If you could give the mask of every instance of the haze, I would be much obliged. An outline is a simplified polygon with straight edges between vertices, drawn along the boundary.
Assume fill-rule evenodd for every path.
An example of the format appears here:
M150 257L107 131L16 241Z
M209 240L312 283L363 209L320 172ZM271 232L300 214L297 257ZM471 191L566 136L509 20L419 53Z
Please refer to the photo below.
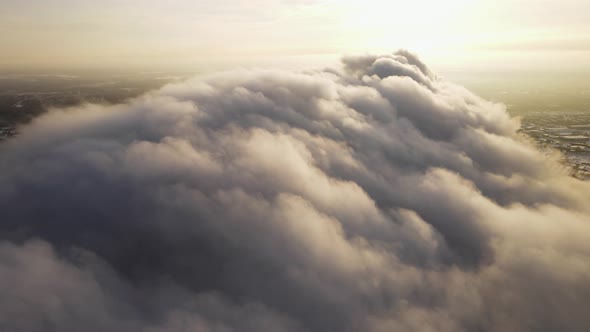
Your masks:
M55 0L51 1L5 0L0 3L0 68L6 70L105 69L210 69L231 66L281 66L302 67L336 62L341 54L384 52L403 47L419 53L431 66L441 71L473 69L517 69L587 71L590 67L590 21L586 15L590 10L590 2L583 0L548 1L528 0L469 1L465 0L436 1L316 0L221 0L121 1Z

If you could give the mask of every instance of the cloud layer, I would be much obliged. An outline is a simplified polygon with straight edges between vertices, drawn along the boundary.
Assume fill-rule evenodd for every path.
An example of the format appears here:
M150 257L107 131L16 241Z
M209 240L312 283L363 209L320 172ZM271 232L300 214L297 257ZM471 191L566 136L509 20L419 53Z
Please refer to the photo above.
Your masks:
M517 134L519 123L509 117L503 106L482 99L463 88L437 77L412 53L401 51L391 55L345 57L342 69L301 72L249 70L214 75L168 86L120 106L89 105L49 112L21 130L21 135L0 145L0 329L15 331L382 331L578 331L590 329L590 229L589 184L567 177L557 162L538 151Z

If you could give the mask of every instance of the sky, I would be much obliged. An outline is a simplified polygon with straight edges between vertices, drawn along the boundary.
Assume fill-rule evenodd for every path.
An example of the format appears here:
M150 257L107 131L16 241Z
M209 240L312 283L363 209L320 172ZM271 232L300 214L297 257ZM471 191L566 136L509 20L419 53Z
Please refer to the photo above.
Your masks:
M419 0L415 1L351 0L221 0L119 1L57 0L47 1L25 0L5 0L0 3L0 69L32 69L115 68L198 69L203 66L214 68L231 65L246 66L308 66L337 60L342 54L386 52L402 48L418 53L433 67L446 70L482 67L503 69L528 68L590 69L590 23L587 19L590 2L583 0L548 1L544 0L448 1Z

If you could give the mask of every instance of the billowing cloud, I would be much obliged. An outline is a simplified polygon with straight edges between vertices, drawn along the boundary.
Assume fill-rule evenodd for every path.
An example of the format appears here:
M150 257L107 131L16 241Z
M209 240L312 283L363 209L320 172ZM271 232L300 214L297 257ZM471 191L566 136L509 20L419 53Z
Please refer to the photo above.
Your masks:
M147 331L580 331L590 329L590 229L589 184L568 177L556 161L542 154L517 133L518 121L510 118L502 105L491 103L433 74L416 56L402 50L392 55L347 57L342 70L295 72L248 70L214 75L168 86L119 106L92 105L51 111L20 130L21 135L0 145L0 329L11 331L97 331L114 330Z

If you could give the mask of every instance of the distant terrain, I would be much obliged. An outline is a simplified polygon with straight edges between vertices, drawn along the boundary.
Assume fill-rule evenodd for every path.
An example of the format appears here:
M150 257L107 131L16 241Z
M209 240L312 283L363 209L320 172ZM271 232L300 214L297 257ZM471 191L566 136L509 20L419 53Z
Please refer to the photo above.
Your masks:
M193 74L185 74L158 72L148 72L131 74L121 73L87 73L65 74L36 74L6 73L0 74L0 140L18 134L18 125L24 124L53 107L65 107L78 105L84 103L116 104L137 96L166 84L183 79Z
M481 73L451 73L451 78L484 98L504 104L511 115L519 117L522 123L521 132L527 135L536 141L539 147L549 153L556 150L561 152L563 164L567 167L570 175L583 180L590 180L590 84L587 73L536 73L513 71L515 72Z
M565 165L569 166L571 175L582 180L590 180L590 112L586 111L562 111L560 112L541 112L529 113L523 116L521 131L534 139L538 144L541 149L552 150L559 150L563 156L563 161Z

